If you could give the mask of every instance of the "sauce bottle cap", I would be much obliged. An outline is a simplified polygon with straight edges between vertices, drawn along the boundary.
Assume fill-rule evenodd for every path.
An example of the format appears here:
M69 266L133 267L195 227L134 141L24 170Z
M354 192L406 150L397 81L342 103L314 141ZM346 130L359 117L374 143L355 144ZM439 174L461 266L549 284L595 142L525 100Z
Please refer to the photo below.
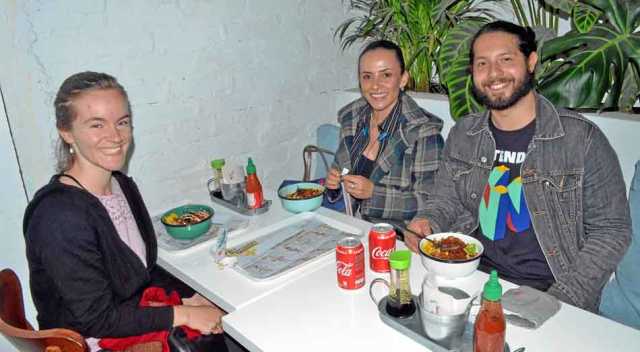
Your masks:
M492 301L496 301L500 300L502 293L502 288L499 282L498 278L498 274L496 270L492 270L490 274L489 280L485 283L483 293L483 297L487 300Z
M222 168L225 164L225 159L215 159L211 161L210 165L212 169L221 170Z
M389 256L389 261L391 269L400 270L405 270L410 267L411 257L411 251L407 250L396 250L391 252Z
M247 163L246 171L247 175L254 174L256 173L256 168L252 160L252 158L248 158L248 165Z

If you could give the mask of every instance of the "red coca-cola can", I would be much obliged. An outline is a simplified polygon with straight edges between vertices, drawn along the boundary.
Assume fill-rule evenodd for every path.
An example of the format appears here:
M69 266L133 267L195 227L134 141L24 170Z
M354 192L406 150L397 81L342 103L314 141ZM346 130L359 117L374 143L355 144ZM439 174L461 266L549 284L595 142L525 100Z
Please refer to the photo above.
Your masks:
M396 233L392 225L384 223L378 223L372 227L369 233L369 249L370 267L372 271L379 272L389 272L390 270L388 258L390 253L395 250L396 242Z
M352 237L346 237L338 242L336 248L336 261L338 286L344 289L349 289L349 290L361 288L365 284L364 255L364 247L359 239Z

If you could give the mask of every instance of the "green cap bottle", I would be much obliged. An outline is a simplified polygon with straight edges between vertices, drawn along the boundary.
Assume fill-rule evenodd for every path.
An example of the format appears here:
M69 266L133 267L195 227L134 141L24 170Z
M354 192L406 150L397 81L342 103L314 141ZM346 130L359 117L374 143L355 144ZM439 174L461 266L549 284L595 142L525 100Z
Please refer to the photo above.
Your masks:
M389 256L389 261L391 269L400 270L405 270L410 267L411 259L411 252L408 250L396 250L391 252Z
M502 293L502 288L499 282L498 278L498 274L496 270L492 270L490 274L489 280L485 283L483 292L483 296L485 300L492 301L496 301L500 300Z
M246 169L247 176L248 175L257 173L256 172L256 168L252 160L253 159L249 157L248 159L248 163Z
M215 159L211 161L210 165L212 169L217 170L221 170L225 164L225 159Z

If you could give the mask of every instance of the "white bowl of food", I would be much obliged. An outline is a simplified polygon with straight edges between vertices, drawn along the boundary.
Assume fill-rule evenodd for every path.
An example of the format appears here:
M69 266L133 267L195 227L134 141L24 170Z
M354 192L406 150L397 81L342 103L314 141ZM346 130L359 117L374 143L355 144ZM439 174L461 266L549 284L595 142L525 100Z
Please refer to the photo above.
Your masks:
M470 236L458 233L436 233L428 236L419 242L420 257L424 266L428 271L445 278L450 279L454 279L470 275L477 270L484 247L480 241Z

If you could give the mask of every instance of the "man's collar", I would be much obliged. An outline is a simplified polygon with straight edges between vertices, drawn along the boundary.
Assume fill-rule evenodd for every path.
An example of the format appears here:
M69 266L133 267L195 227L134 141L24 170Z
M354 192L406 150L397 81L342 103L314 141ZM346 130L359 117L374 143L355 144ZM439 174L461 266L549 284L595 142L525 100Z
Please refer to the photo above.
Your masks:
M534 139L551 139L560 137L564 135L564 130L560 120L559 114L554 105L543 96L534 91L534 95L536 100L536 123ZM468 130L467 135L475 135L485 130L489 132L489 125L490 111L486 110L480 118L476 118L470 129Z

